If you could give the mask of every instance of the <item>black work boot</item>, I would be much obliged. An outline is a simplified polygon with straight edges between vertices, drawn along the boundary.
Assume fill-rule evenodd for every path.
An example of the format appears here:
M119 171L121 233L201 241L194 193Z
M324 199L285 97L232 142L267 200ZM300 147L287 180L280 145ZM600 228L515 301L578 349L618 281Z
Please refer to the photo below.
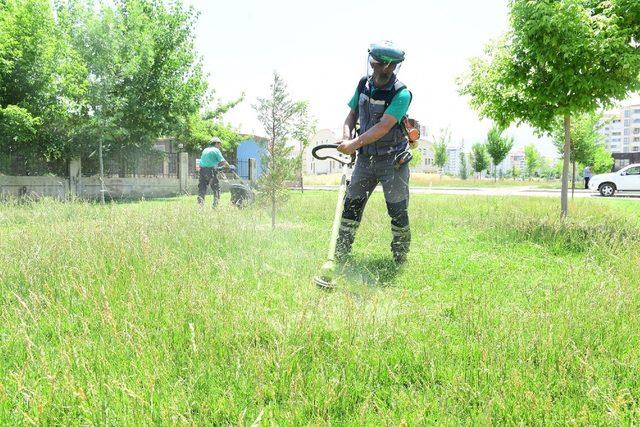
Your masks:
M393 236L391 244L391 251L393 255L394 260L396 264L400 265L406 262L408 252L410 247L411 237L410 226L400 227L392 225L392 234Z
M336 244L336 260L339 262L345 262L351 251L352 245L355 239L356 232L359 226L359 222L343 218L342 217Z

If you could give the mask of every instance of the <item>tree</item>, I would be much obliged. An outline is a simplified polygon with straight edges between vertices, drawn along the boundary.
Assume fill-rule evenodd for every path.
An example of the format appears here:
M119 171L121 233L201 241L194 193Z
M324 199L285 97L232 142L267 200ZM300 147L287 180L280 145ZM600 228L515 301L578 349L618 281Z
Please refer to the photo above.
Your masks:
M525 165L527 174L530 178L534 176L538 168L541 164L541 159L540 155L533 144L529 144L524 148L525 156Z
M466 180L468 178L466 152L465 154L464 149L462 149L459 155L460 159L460 177L462 180Z
M409 164L410 167L413 168L417 167L423 164L424 159L422 153L420 149L414 149L412 150L411 151L413 156Z
M514 181L516 178L521 176L521 172L519 167L518 167L514 164L510 170L510 174Z
M614 162L612 155L606 149L603 145L599 145L596 149L594 153L592 166L591 170L594 174L598 174L611 172Z
M84 106L82 102L86 85L86 71L64 34L54 21L49 0L7 0L0 2L0 130L0 157L8 164L13 156L20 157L21 163L14 172L21 174L37 174L45 172L65 173L66 166L63 155L73 133L73 125L82 112Z
M222 152L234 152L242 138L239 131L223 121L220 115L213 115L210 111L203 114L195 113L190 116L186 117L177 130L175 136L177 142L183 145L183 149L192 152L202 150L215 135L222 140Z
M594 156L599 146L604 146L601 131L604 122L602 114L594 112L582 114L575 116L571 124L570 131L570 145L569 160L572 167L572 197L575 190L576 170L576 164L588 165L592 165L594 161ZM562 121L556 120L555 126L551 133L554 143L560 154L563 154L564 146L564 129Z
M539 165L540 176L548 180L551 180L556 178L561 175L556 174L556 164L549 161L550 160L542 156L540 167Z
M301 192L304 192L304 184L303 180L304 168L304 154L310 143L311 139L316 132L316 120L310 116L308 105L303 103L299 112L298 119L294 126L293 136L299 145L299 152L296 160L297 164L296 168L297 170Z
M471 163L472 167L476 174L480 174L489 167L489 159L485 145L482 143L473 144L471 152Z
M97 142L101 141L108 152L117 153L123 163L130 154L150 148L158 136L184 133L186 122L198 127L196 115L204 104L207 86L200 59L194 49L196 13L193 8L185 8L180 1L169 3L153 0L121 0L113 2L101 2L90 0L68 0L57 7L60 25L87 68L88 83L86 100L87 110L81 133L76 139L75 150L81 154L93 151ZM198 128L197 136L202 138L203 134Z
M500 129L494 126L489 131L487 136L486 149L493 162L494 172L494 181L498 180L497 179L496 173L498 165L504 160L512 148L514 143L513 138L503 137Z
M564 137L561 203L561 217L566 217L568 210L568 176L570 148L571 116L593 111L615 99L624 99L628 92L640 89L638 74L640 67L640 50L637 45L640 38L640 5L636 0L613 0L606 2L590 0L510 0L510 30L505 36L488 46L485 58L473 58L469 75L459 80L461 94L471 96L471 104L485 117L493 119L497 125L505 128L512 123L527 122L541 132L550 132L556 117L563 118Z
M436 166L440 169L440 177L442 180L443 168L448 160L447 146L449 145L451 136L449 129L442 129L439 135L434 137L434 162Z
M289 138L295 135L297 123L304 119L307 109L307 103L302 101L294 101L290 99L286 84L278 74L274 72L273 81L270 86L271 92L269 98L258 98L258 102L253 106L268 138L267 149L263 162L266 166L265 170L260 178L259 182L261 189L260 194L263 199L269 202L271 206L272 228L275 229L277 205L288 198L288 190L286 186L286 181L293 177L296 166L296 159L291 159L292 147L287 144Z

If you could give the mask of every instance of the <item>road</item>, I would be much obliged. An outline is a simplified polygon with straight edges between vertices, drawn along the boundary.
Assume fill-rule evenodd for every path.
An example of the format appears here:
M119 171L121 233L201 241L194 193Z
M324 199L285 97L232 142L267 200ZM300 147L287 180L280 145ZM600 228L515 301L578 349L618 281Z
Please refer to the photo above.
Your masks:
M545 197L560 198L560 189L543 189L532 187L505 187L483 188L437 187L410 187L411 194L441 194L454 195L477 196L513 196L536 197ZM575 190L575 198L594 198L607 199L603 197L598 193L587 190L579 189ZM624 198L632 199L640 201L640 192L628 192L623 193L618 193L613 197L608 199ZM305 186L305 189L314 190L334 191L338 189L338 186ZM376 191L381 191L381 187L377 186Z

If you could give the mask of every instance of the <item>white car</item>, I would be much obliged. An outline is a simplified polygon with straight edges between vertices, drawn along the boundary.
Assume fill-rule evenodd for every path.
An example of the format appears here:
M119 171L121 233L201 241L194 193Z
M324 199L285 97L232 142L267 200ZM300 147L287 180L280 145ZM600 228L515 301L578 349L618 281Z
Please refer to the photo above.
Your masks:
M589 188L594 191L599 191L602 196L607 197L613 196L616 191L640 191L640 164L632 164L616 172L604 174L594 175L589 182Z

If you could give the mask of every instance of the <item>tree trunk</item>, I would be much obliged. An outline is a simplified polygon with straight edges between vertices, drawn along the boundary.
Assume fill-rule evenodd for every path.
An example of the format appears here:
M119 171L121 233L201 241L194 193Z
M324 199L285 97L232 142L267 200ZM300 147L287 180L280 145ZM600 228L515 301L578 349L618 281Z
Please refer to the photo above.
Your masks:
M276 153L275 142L276 139L275 124L272 129L272 134L270 152L270 172L272 175L275 171L275 157ZM276 229L275 228L276 220L276 188L271 188L272 226L272 230Z
M565 114L564 119L565 143L564 148L562 178L561 201L561 218L566 218L568 214L568 176L570 164L570 156L571 140L570 131L571 119L569 114Z
M272 230L276 229L275 228L276 220L276 199L275 194L276 193L272 194Z
M304 193L303 174L304 164L303 157L301 154L299 165L300 163L300 171L299 180L301 192ZM302 146L301 149L302 151Z
M572 164L572 201L574 198L575 187L576 177L576 161L574 160Z
M304 193L303 175L301 172L300 177L300 184L301 192Z
M102 141L100 138L99 145L99 158L100 178L101 188L100 192L100 196L101 204L104 205L105 203L105 197L104 192L105 194L104 177L104 169L103 156Z

